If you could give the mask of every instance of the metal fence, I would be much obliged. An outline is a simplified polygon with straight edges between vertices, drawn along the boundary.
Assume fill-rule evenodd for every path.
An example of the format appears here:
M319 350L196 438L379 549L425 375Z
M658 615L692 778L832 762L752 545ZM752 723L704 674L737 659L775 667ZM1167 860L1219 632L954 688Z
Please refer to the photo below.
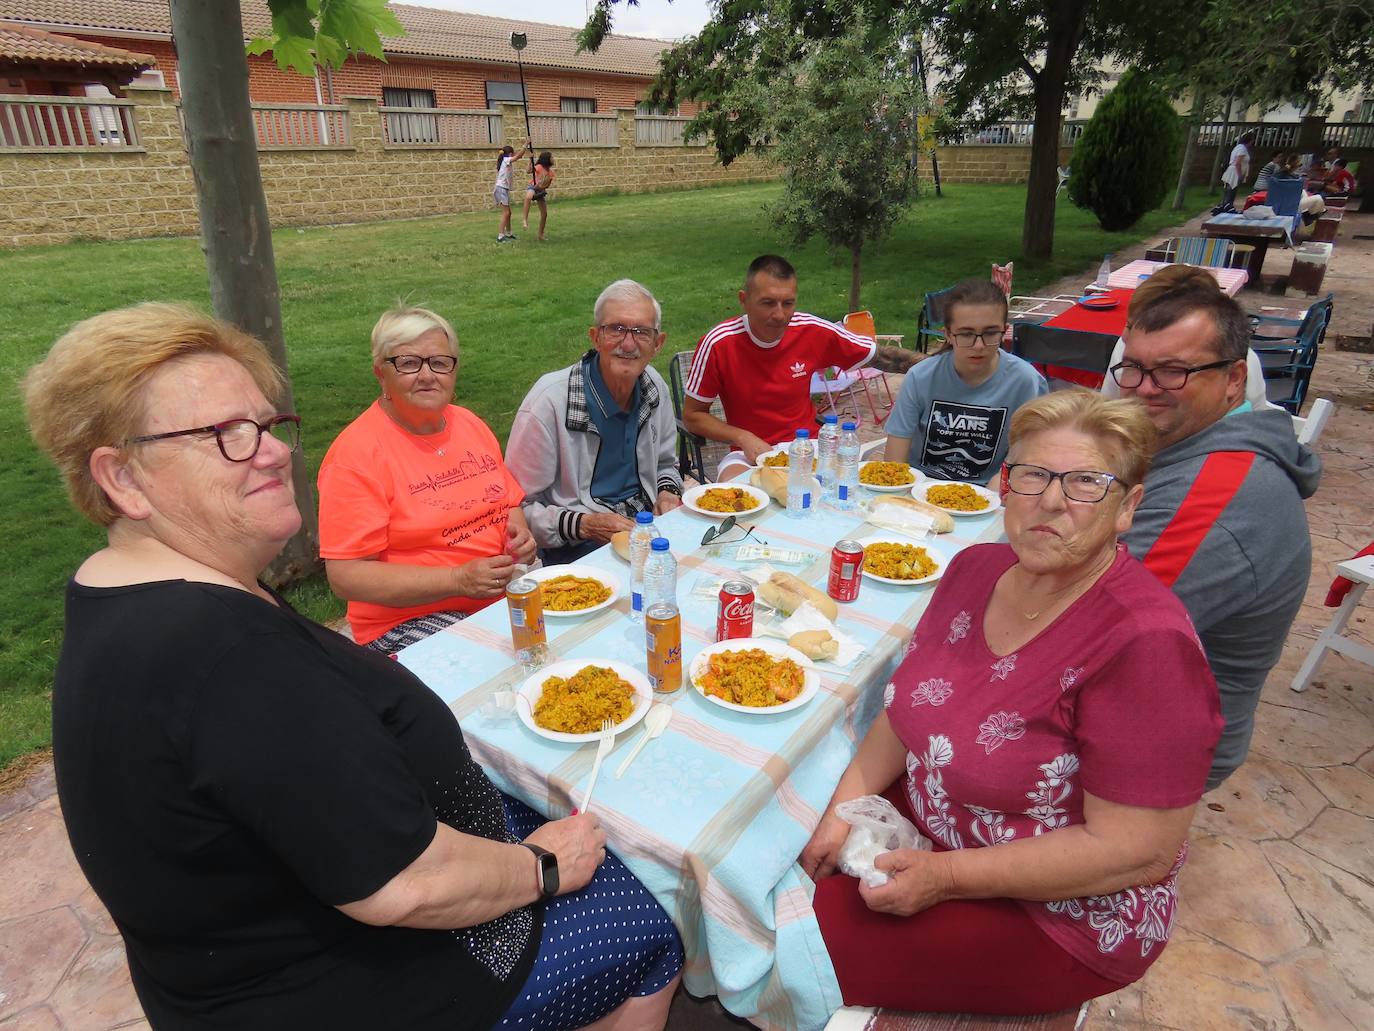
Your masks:
M689 117L646 115L637 115L635 119L635 145L659 146L668 145L704 146L709 142L704 134L689 141L684 138L684 127L693 120Z
M499 145L502 139L502 122L500 111L484 110L388 107L378 107L382 117L384 144L388 146L407 147L450 147Z
M96 150L100 151L140 149L134 107L131 101L114 98L70 98L66 97L13 95L0 97L0 150L39 149L70 151Z
M259 150L319 148L344 148L352 146L350 122L347 105L294 105L253 103L252 114Z
M1276 150L1296 147L1300 128L1299 123L1226 122L1207 122L1199 125L1197 144L1201 146L1218 146L1230 148L1247 132L1253 131L1255 135L1255 147L1259 150Z
M1374 148L1374 123L1342 122L1340 123L1327 123L1323 130L1323 139L1329 145L1337 145L1343 148Z
M552 145L617 146L617 116L612 114L606 115L538 114L531 112L529 116L530 128L535 146Z
M963 145L970 144L986 145L1029 146L1033 141L1034 120L1007 120L990 124L980 129L945 137L941 141L946 145ZM1060 131L1060 146L1071 147L1081 135L1087 120L1062 120Z

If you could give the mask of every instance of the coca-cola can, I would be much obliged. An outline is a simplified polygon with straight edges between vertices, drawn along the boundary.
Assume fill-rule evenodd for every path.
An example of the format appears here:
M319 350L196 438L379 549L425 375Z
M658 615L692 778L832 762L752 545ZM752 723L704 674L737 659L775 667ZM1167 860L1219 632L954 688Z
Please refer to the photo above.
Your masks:
M856 600L859 593L864 550L862 545L856 541L847 539L837 542L832 550L827 590L830 597L838 601L848 602Z
M746 581L727 581L722 586L718 596L717 641L752 637L754 606L755 597L752 585Z

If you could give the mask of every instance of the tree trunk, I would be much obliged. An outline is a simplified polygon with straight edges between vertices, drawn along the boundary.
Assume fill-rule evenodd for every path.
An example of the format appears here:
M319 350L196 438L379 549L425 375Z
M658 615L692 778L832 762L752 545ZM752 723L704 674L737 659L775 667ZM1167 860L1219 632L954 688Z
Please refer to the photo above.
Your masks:
M1195 86L1193 105L1189 116L1187 137L1172 210L1182 210L1185 205L1186 190L1192 163L1194 158L1202 113L1204 106L1202 98Z
M1229 156L1230 147L1228 145L1229 129L1234 101L1234 95L1227 98L1223 119L1223 126L1220 134L1212 168L1208 181L1208 187L1213 192L1217 192L1223 167L1225 156Z
M851 276L848 303L850 312L859 312L862 273L861 268L861 261L863 242L861 240L850 245L851 259Z
M248 88L248 72L239 0L171 0L170 9L178 60L186 141L193 173L214 314L262 340L285 377L287 364L269 218L261 179ZM303 517L302 527L263 576L272 584L282 584L319 568L318 543L313 490L300 449L293 457L292 471L296 500ZM289 377L279 406L283 412L295 411Z
M1049 259L1053 250L1061 115L1069 69L1083 34L1087 4L1086 0L1058 0L1045 5L1049 34L1043 69L1033 75L1035 110L1021 251L1028 257Z

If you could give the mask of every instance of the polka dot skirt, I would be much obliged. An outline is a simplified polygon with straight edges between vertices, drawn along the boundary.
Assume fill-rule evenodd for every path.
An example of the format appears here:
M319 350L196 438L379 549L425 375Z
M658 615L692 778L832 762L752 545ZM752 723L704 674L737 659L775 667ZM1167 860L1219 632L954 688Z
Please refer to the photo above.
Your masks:
M605 1016L632 996L648 996L666 987L683 966L683 951L679 935L665 911L616 856L609 852L591 882L578 892L546 902L542 940L531 973L516 1000L495 1026L499 1028L553 1030L580 1028ZM545 821L522 803L504 796L510 829L522 839Z

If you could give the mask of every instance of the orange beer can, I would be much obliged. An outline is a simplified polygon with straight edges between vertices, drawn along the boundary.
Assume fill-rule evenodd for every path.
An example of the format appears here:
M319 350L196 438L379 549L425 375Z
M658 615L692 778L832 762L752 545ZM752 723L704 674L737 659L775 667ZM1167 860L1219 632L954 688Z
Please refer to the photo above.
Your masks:
M645 612L646 641L648 676L655 692L665 694L675 692L682 687L682 675L681 618L677 605L663 601L652 606Z
M548 656L541 590L538 581L531 578L513 580L506 589L513 647L517 659L525 669L532 671L547 663Z

